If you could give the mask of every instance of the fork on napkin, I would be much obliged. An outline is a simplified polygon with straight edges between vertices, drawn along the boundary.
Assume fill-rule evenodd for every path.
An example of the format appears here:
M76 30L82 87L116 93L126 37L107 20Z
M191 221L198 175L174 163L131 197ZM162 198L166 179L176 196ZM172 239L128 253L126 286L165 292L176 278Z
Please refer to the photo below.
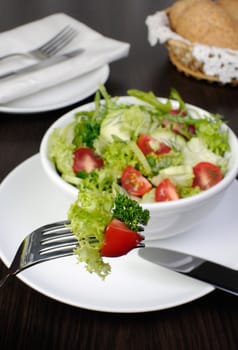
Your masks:
M76 57L71 58L66 61L57 64L37 71L27 73L23 75L18 75L5 79L0 80L0 104L5 104L14 100L27 96L88 73L104 65L127 56L129 52L130 47L129 43L123 42L104 36L86 25L71 17L63 13L58 13L39 20L26 24L6 32L0 33L0 57L13 52L23 52L28 51L44 43L64 26L69 25L76 29L78 34L67 47L60 52L60 54L78 49L83 49L82 54ZM29 65L36 62L23 58L19 59L10 59L0 63L0 75L6 73L14 68L18 69Z

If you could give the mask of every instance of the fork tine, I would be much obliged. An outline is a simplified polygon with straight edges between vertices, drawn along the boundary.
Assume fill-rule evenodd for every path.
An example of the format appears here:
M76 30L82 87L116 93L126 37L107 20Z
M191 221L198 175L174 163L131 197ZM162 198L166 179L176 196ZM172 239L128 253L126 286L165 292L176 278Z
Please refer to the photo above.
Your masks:
M70 223L70 221L68 220L63 220L63 221L45 225L46 226L42 226L39 230L41 232L41 236L40 240L41 244L45 244L46 242L60 238L70 237L74 237L74 236L71 230L67 227Z
M52 57L54 54L58 53L61 49L69 44L73 39L73 38L77 36L77 31L69 25L67 25L59 32L48 41L41 46L26 52L18 52L7 54L3 56L0 56L0 60L7 59L16 56L33 57L39 60Z
M71 27L68 25L66 26L50 39L41 46L39 48L44 50L45 49L46 49L52 45L52 44L59 39L61 39L61 37L65 35L66 32L66 35L69 29L71 30Z
M4 285L9 278L28 268L41 262L68 256L73 255L75 249L79 243L77 239L67 226L71 223L67 219L62 221L53 223L42 226L30 233L20 244L9 268L7 275L0 280L0 288ZM89 237L90 242L98 242L95 236Z
M74 253L74 248L77 246L78 242L70 230L65 227L71 222L67 220L62 221L53 223L42 226L35 230L27 236L25 238L20 244L9 268L7 275L0 280L0 287L2 287L10 277L15 275L27 268L36 264L49 260L71 255Z
M69 247L71 248L66 248L49 252L47 252L43 255L44 259L44 261L54 259L63 257L71 255L75 254L74 253L74 247Z
M72 237L67 238L63 238L54 240L48 241L44 244L41 245L41 249L38 251L41 253L47 251L47 250L56 249L68 246L70 245L70 246L74 245L75 247L77 243L78 242L76 238L72 236Z
M49 41L39 48L40 51L48 55L52 55L56 53L64 47L70 42L71 42L76 35L77 35L77 31L70 27L71 26L66 26L64 29L53 38Z
M61 50L61 49L65 47L72 41L75 36L76 38L77 33L74 31L71 32L64 36L64 38L53 45L52 45L50 49L47 50L47 54L50 56L54 55L55 54Z
M39 254L42 255L51 252L52 254L51 256L55 255L56 256L61 252L63 248L69 247L73 253L73 248L76 247L78 241L70 229L65 226L71 222L67 220L63 220L63 221L50 224L44 226L39 229L40 233L39 246ZM37 237L39 233L37 231Z
M73 234L71 230L66 228L60 228L53 232L45 233L47 234L43 233L41 240L41 243L44 244L49 241L60 238L73 237Z
M63 228L67 227L65 226L70 224L70 221L68 220L63 220L61 221L49 224L42 226L36 230L38 231L42 231L43 234L47 233L49 231L61 229L62 228Z

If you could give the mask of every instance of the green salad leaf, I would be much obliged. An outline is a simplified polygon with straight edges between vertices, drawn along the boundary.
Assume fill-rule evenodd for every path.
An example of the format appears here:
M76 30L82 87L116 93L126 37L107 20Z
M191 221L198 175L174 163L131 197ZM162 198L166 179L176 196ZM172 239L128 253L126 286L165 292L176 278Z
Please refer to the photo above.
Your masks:
M204 143L211 151L220 156L224 156L225 153L230 151L230 148L228 140L228 131L225 131L221 132L222 125L222 121L220 118L213 116L213 118L209 123L206 119L200 120L196 123L196 134Z
M114 199L112 193L103 192L94 190L82 190L79 191L78 198L71 206L68 213L68 218L71 222L70 227L72 231L75 235L79 242L79 246L76 248L75 253L77 256L79 261L84 263L88 271L97 273L100 277L105 278L110 272L110 265L104 262L100 253L104 240L104 230L112 218L112 208L114 204Z
M74 144L72 142L72 135L73 135L72 131L74 124L73 123L62 129L57 128L53 130L52 134L50 135L48 147L49 151L48 153L49 157L55 165L57 170L62 174L67 174L74 177L73 168L72 170L73 162L73 152L75 148Z
M164 113L168 112L172 109L172 105L170 101L168 99L166 102L162 102L158 100L158 99L153 92L145 92L138 90L134 89L130 89L129 91L128 89L128 95L131 96L135 97L140 100L147 103L153 107L158 111Z

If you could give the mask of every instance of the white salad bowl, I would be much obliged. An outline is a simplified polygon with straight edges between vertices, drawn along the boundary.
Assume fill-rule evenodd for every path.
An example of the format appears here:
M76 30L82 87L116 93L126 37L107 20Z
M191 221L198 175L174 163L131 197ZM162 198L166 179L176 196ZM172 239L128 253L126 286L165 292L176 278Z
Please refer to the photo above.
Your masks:
M143 233L146 240L155 240L172 236L185 232L197 225L211 213L222 200L226 193L226 191L235 179L238 173L238 139L232 130L223 123L223 127L229 131L229 140L231 151L228 160L229 165L228 170L224 178L219 183L207 190L193 196L173 201L164 202L142 203L142 207L150 211L150 220ZM57 171L53 163L48 156L48 142L51 134L55 128L61 128L65 126L69 123L74 120L75 113L81 111L88 111L94 109L94 102L92 102L72 110L54 122L48 129L43 137L40 147L40 157L43 168L49 179L58 187L59 191L63 191L67 197L71 198L73 203L76 199L78 194L78 189L64 180ZM126 96L128 97L120 97L119 102L132 104L144 103L135 98ZM187 108L192 112L194 111L196 115L199 114L205 115L209 113L192 105L186 104ZM160 100L164 102L167 100L162 98ZM175 107L178 105L175 101Z

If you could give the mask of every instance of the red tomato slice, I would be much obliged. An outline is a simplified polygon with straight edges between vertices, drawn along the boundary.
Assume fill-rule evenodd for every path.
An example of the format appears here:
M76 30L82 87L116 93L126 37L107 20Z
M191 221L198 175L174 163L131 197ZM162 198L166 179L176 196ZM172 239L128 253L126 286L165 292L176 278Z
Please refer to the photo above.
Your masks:
M171 148L165 144L163 143L158 142L156 139L150 136L145 134L141 134L138 139L137 142L138 147L140 148L144 155L147 155L151 153L155 153L158 155L159 155L170 152ZM152 143L154 143L156 146L158 143L158 149L156 150L152 147Z
M212 163L208 162L200 162L193 167L193 170L195 177L194 176L193 187L198 186L203 190L209 189L211 187L215 185L221 181L223 177L222 173L219 167Z
M155 194L155 201L159 201L157 202L164 201L170 201L179 199L179 195L177 190L174 184L167 178L163 180L162 180L158 186L156 187Z
M173 115L176 115L181 114L181 116L185 116L186 114L186 112L179 109L171 109L169 113Z
M121 221L117 219L113 219L106 229L105 232L104 244L101 250L101 256L110 257L118 257L127 254L131 250L137 246L144 238L143 236L131 230Z
M160 144L160 148L155 152L157 155L160 155L168 153L171 151L171 147L170 147L164 143L161 142Z
M154 139L148 135L144 134L141 134L138 139L137 142L138 147L140 148L144 155L146 155L150 153L154 152L150 144L151 141L155 141L155 139Z
M164 117L163 122L164 126L169 126L171 127L173 132L179 134L184 135L184 127L183 123L170 121L169 119L165 118ZM182 117L186 116L186 112L178 109L173 109L168 112L172 115L179 115ZM188 131L191 135L195 134L195 129L194 125L189 125L188 127Z
M124 170L121 177L121 184L122 186L130 195L141 196L150 191L152 187L151 183L137 170L131 166L127 166Z
M88 173L97 168L99 168L103 166L103 159L95 153L92 149L88 148L82 148L84 147L77 149L74 153L73 171L76 174L81 171L84 171Z

